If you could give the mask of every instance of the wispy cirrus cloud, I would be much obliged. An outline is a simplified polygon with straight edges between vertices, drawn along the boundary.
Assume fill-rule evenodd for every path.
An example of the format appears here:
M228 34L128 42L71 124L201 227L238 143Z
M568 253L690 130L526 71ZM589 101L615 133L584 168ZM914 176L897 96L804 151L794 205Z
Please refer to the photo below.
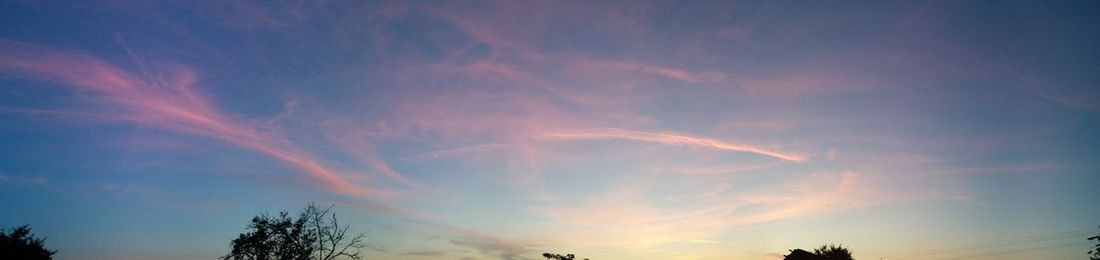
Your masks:
M549 219L554 231L545 233L547 241L559 241L561 245L581 247L599 247L608 246L640 252L654 252L671 245L682 244L694 244L708 246L726 246L718 237L734 232L744 226L825 214L920 198L913 194L885 193L874 187L879 183L858 173L846 171L813 173L768 188L743 191L734 189L727 185L719 185L711 189L698 191L694 198L676 200L676 207L668 207L651 194L646 194L646 188L619 187L575 205L550 205L533 207L532 211Z
M444 159L456 157L464 155L496 151L506 149L511 146L507 144L482 144L476 145L438 150L422 154L410 156L404 159L415 162L420 162Z
M514 259L529 259L523 255L530 252L533 244L509 241L498 237L485 234L472 230L457 228L451 228L453 238L448 241L457 246L472 248L487 256L494 256L503 259L513 260Z
M390 193L355 184L346 179L341 173L322 164L308 154L297 149L278 133L262 131L258 124L248 121L235 119L219 111L205 96L195 89L198 78L195 72L185 67L176 67L169 71L154 74L148 72L138 76L100 59L78 52L59 50L7 40L0 40L0 67L10 73L35 79L51 81L95 93L97 98L113 108L103 111L117 118L145 125L217 139L272 157L304 173L328 188L344 194L368 196L374 196Z
M759 241L725 236L746 230L743 226L816 216L909 199L930 198L985 205L984 199L949 190L921 194L946 177L1057 170L1039 167L973 169L953 167L943 159L968 160L914 148L940 142L971 146L967 140L914 138L904 143L869 139L917 132L887 122L914 122L912 117L890 115L890 109L927 106L895 102L923 91L890 92L944 81L940 69L972 74L967 66L937 66L943 55L925 55L926 46L891 37L892 32L851 30L850 24L817 17L791 24L782 4L727 4L665 8L658 2L619 7L609 3L564 2L459 4L397 2L393 3L312 1L259 5L245 0L187 8L199 17L179 20L175 10L127 12L160 22L156 25L216 51L200 52L137 30L117 32L150 51L167 51L167 59L186 60L207 78L229 83L270 82L275 84L224 85L237 91L206 91L211 94L257 93L256 99L205 95L201 87L220 87L214 82L200 82L198 73L184 66L131 69L106 53L87 54L0 40L0 72L67 85L107 106L76 112L0 107L0 113L18 113L24 116L54 115L122 121L218 140L283 163L337 195L379 195L391 192L373 188L390 187L405 195L381 204L358 196L334 196L336 203L372 212L383 211L439 227L444 222L470 229L444 227L424 233L447 251L420 246L401 257L448 258L521 258L540 245L608 248L612 251L644 251L649 258L677 259L647 254L663 247L729 247ZM280 95L294 95L305 112L255 120L235 115L231 107L243 106L258 114L271 114ZM1057 92L1043 98L1086 111L1096 112L1096 95L1071 95L1088 92ZM855 38L816 35L839 29ZM953 125L957 122L929 121L921 126ZM148 4L148 9L191 4ZM884 181L902 176L905 183Z
M670 167L660 167L655 169L655 170L688 175L710 175L731 174L761 171L770 168L780 165L779 161L770 163L754 165L694 165Z
M768 149L749 145L732 143L716 139L673 133L667 133L649 132L610 128L602 129L548 132L540 135L540 137L555 140L626 140L655 143L677 146L683 146L752 153L771 157L787 161L802 162L806 160L805 156L797 154Z

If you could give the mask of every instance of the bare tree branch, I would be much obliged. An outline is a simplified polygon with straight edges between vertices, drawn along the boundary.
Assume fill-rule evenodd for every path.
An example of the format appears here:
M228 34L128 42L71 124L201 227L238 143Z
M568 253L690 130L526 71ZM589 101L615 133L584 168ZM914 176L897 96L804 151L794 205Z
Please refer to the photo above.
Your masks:
M349 237L351 223L341 224L333 211L335 204L323 209L311 203L299 214L298 219L294 219L285 211L276 216L262 214L253 218L252 223L247 227L253 231L242 234L231 242L232 252L221 258L228 259L300 260L335 260L344 257L352 259L361 259L360 249L366 245L362 243L366 236L362 233Z

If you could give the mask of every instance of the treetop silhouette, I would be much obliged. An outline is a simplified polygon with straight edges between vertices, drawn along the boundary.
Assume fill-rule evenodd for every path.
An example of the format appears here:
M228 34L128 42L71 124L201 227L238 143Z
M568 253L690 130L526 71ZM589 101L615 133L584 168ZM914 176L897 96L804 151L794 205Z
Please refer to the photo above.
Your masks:
M27 225L23 225L8 232L0 232L0 259L42 260L50 260L56 252L48 249L44 246L45 238L36 238Z
M548 253L543 253L542 256L548 259L559 260L573 260L575 259L575 255L571 254L562 255L558 254ZM584 260L589 260L588 258L584 258Z
M784 260L854 260L849 249L842 247L844 246L830 245L823 245L820 247L814 248L812 253L806 250L798 249L789 250L790 254L784 255Z
M365 238L365 234L348 235L350 224L341 224L331 210L333 206L322 209L311 203L295 219L286 211L280 212L276 217L265 214L258 215L253 218L247 228L248 232L240 234L238 238L231 241L231 252L220 259L229 260L331 260L341 257L353 259L361 259L359 249L365 246L362 243Z
M1100 235L1096 235L1098 236L1093 236L1086 239L1091 240L1097 240L1098 243L1095 245L1093 249L1089 251L1089 259L1092 260L1100 260Z

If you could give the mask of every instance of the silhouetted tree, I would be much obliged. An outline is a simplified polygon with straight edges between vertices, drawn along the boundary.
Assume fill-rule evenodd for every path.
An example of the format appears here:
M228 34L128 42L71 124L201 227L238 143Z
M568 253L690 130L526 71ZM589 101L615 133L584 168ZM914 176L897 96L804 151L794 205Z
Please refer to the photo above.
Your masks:
M854 260L851 254L850 250L841 246L831 245L823 245L820 247L814 249L814 254L820 256L825 257L822 259L831 260Z
M574 260L575 258L576 257L572 254L563 255L550 253L543 253L542 256L548 259L561 260ZM587 258L583 259L586 260L590 260Z
M1098 236L1089 237L1088 240L1097 240L1098 244L1095 245L1093 249L1089 251L1090 260L1100 260L1100 235L1096 235Z
M800 249L795 249L793 250L789 250L790 254L784 256L783 260L820 260L821 257L810 252Z
M784 256L783 260L854 260L849 249L840 246L832 245L825 245L814 249L813 253L800 249L789 250L790 254Z
M342 225L331 211L332 206L322 209L311 203L295 219L287 212L280 212L276 217L263 214L254 217L248 227L250 231L240 234L238 238L231 241L231 252L221 258L227 260L332 260L342 256L352 259L361 259L359 249L363 247L362 243L365 238L365 234L358 234L351 236L347 233L350 225L346 224Z
M52 255L57 251L50 251L44 246L45 238L35 238L28 225L24 225L7 232L0 231L0 259L47 260L52 259Z

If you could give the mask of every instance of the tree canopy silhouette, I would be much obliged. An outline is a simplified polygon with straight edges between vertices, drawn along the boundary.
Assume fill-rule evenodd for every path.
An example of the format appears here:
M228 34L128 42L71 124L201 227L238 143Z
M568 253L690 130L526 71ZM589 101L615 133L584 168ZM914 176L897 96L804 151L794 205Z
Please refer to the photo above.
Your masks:
M1087 238L1089 240L1097 240L1098 244L1095 245L1093 249L1089 251L1089 259L1092 260L1100 260L1100 235L1099 235Z
M284 211L275 216L264 214L258 215L253 218L247 228L248 232L240 234L238 238L230 241L231 249L230 253L221 258L227 260L332 260L342 256L352 259L361 259L359 249L363 247L364 234L348 235L349 224L340 224L332 210L333 206L322 209L311 203L299 214L297 219L293 218L288 212Z
M814 249L812 253L808 251L800 249L789 250L790 252L788 255L784 255L784 260L854 260L849 249L840 246L832 245L822 245L822 246Z
M542 256L548 259L559 260L573 260L575 259L575 255L571 254L564 255L549 253L543 253ZM586 260L590 260L587 258L583 259Z
M44 246L45 238L35 238L28 225L24 225L6 232L0 232L0 259L44 260L52 259L52 255L57 252L49 250Z
M820 257L810 252L800 249L795 249L793 250L788 250L791 252L787 255L784 255L784 260L815 260L820 259Z

